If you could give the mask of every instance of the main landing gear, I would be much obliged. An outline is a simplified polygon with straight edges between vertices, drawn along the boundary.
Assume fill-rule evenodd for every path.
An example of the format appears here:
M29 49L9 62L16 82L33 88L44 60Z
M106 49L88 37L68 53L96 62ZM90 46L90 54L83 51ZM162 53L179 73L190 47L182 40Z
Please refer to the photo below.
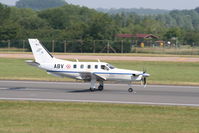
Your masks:
M100 85L99 84L98 89L94 88L91 88L90 86L90 91L92 92L96 90L103 91L104 90L104 86Z
M103 91L104 87L104 85L103 81L99 81L98 91L99 89L99 91Z
M91 93L92 92L96 90L95 83L96 85L96 77L94 76L92 76L91 84L90 89ZM104 87L104 85L103 81L99 81L98 91L99 89L99 91L103 91Z
M99 91L103 91L104 87L105 86L99 85L98 88Z

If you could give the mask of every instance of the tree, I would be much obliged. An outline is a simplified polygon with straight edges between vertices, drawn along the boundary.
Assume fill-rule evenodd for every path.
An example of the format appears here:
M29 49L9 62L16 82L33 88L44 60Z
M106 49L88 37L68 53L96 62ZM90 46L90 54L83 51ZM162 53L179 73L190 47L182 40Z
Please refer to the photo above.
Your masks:
M35 10L40 10L50 8L62 6L66 4L68 4L63 0L20 0L16 2L16 7L21 8L31 8Z
M199 13L199 7L197 7L196 6L195 11Z
M0 3L0 25L4 23L4 21L8 19L10 15L10 8L7 6Z
M187 32L185 35L184 39L186 44L194 46L195 45L199 46L199 33L195 32Z
M19 20L19 24L25 29L32 30L40 29L41 28L47 27L48 23L47 25L46 21L40 18L32 16L22 19Z
M167 40L172 40L183 41L184 35L184 31L182 29L178 28L170 28L164 35L164 39Z
M94 39L104 40L105 39L112 39L117 32L115 32L119 29L118 28L115 24L114 22L108 15L104 14L95 14L97 15L93 16L92 20L90 21L88 31L88 35Z
M3 40L11 40L16 39L18 30L18 26L15 24L8 22L10 23L7 23L2 26L0 26L0 39Z
M141 24L142 26L143 28L144 26L145 32L151 34L149 33L157 34L163 32L165 30L165 26L160 22L155 20L150 19L147 19L143 20Z

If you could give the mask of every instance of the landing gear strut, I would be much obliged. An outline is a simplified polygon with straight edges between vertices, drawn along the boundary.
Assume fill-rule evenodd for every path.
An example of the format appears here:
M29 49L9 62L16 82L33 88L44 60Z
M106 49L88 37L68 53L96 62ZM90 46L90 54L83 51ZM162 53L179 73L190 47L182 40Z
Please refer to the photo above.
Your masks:
M93 75L91 75L91 83L90 90L91 92L95 91L95 90L96 86L95 88L96 81L96 77Z
M97 81L95 76L93 75L91 75L91 82L90 91L92 92L96 90L96 87L95 86ZM98 91L99 89L99 91L103 91L104 87L104 85L103 81L99 81Z

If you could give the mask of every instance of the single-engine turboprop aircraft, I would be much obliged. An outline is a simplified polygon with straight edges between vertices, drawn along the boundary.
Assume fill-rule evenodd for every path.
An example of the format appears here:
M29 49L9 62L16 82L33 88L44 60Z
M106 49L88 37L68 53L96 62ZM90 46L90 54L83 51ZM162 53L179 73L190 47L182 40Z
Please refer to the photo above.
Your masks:
M79 80L82 80L91 82L90 87L90 91L95 91L96 87L96 82L99 82L99 85L97 89L101 91L104 89L104 81L117 81L124 82L128 83L129 87L128 92L133 92L132 84L131 83L135 81L140 81L146 86L147 83L145 79L151 75L143 71L139 71L122 69L117 68L107 63L98 61L99 62L80 62L77 60L76 62L58 59L52 56L48 51L40 42L38 39L29 39L29 41L35 60L36 61L25 61L30 65L39 67L39 68L44 70L49 74L60 77L67 77Z

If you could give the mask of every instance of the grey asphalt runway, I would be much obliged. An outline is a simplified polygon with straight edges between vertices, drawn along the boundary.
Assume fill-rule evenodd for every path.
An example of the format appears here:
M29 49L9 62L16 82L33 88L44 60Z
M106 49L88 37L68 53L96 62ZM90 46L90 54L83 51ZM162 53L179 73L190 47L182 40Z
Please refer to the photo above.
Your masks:
M199 86L176 86L154 85L149 85L145 88L142 86L135 85L134 88L136 94L127 92L128 85L124 84L105 84L105 90L101 92L99 91L91 92L88 90L90 83L62 82L46 82L24 81L5 81L1 80L0 83L0 100L27 100L36 101L71 102L87 102L110 103L134 104L157 105L166 105L189 106L199 106Z

